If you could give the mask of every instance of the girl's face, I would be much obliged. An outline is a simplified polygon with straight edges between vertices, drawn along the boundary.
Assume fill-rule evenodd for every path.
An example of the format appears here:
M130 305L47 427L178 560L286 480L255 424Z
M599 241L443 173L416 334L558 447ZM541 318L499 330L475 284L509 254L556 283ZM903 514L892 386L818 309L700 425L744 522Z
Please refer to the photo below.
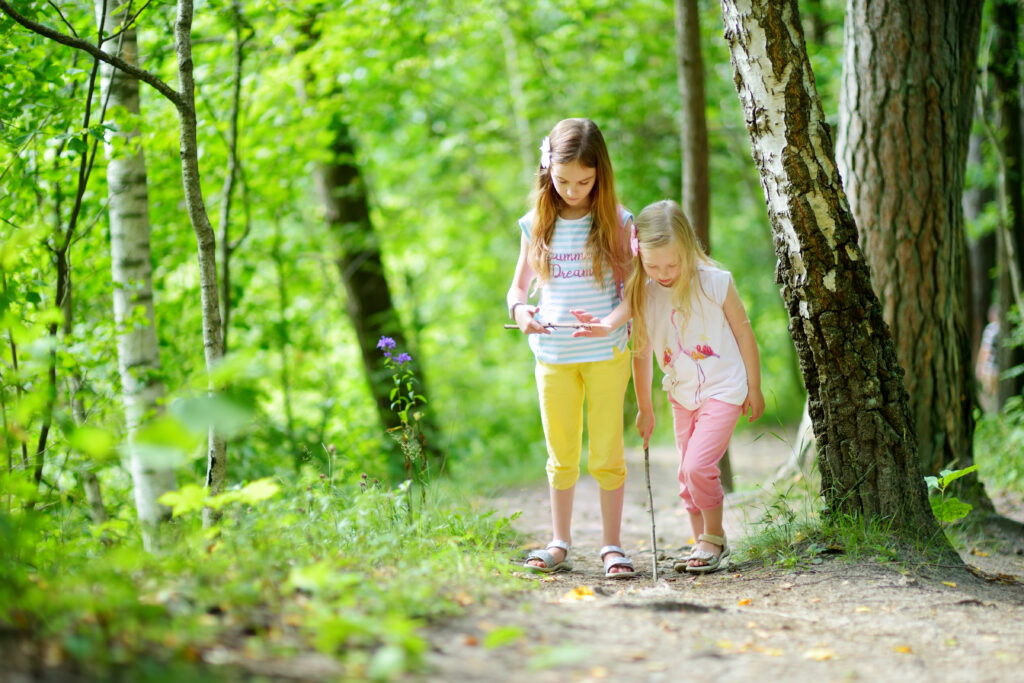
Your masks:
M571 208L585 208L589 207L591 192L596 182L597 172L596 168L584 166L576 161L565 164L552 164L550 171L550 176L553 187L558 194Z
M644 270L648 277L664 287L670 287L679 279L681 268L681 261L678 248L675 244L670 243L656 248L641 249L640 255Z

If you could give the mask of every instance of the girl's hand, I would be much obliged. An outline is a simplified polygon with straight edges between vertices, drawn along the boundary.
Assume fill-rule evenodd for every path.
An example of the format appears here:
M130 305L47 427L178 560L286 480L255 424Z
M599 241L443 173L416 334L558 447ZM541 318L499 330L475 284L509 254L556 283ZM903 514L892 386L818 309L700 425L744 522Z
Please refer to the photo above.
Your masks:
M610 326L602 324L601 319L594 316L582 309L570 309L570 313L574 315L579 322L589 325L584 328L579 328L573 332L573 337L603 337L607 336L613 331Z
M653 411L649 411L639 410L636 419L636 426L639 434L643 440L643 447L648 449L649 440L655 425L655 417Z
M528 304L520 304L515 307L514 317L516 323L524 334L551 334L549 330L534 319L539 307Z
M742 405L741 414L746 415L749 409L749 417L748 422L752 422L760 418L763 414L765 410L765 400L761 391L759 388L753 389L748 389L747 396Z

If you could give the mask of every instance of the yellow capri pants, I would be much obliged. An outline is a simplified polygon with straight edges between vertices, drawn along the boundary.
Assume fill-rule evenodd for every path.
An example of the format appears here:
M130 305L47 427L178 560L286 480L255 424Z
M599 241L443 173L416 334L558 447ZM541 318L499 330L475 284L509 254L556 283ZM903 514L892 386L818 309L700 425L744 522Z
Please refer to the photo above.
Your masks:
M631 372L631 359L629 351L619 351L616 347L612 360L562 364L552 364L537 360L535 375L539 394L541 414L548 452L546 469L550 486L561 491L572 487L579 478L583 423L583 404L586 396L589 446L588 470L603 490L614 490L623 485L626 475L623 438L623 400Z

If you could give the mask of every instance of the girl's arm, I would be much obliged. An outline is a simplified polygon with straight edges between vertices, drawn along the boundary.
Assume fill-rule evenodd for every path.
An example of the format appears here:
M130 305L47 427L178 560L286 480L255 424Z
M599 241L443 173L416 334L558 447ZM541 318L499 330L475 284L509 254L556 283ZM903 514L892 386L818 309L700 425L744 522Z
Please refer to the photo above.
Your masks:
M514 320L524 334L548 334L551 333L533 318L539 308L528 303L528 297L529 288L536 276L528 261L528 251L529 243L525 235L521 235L521 246L513 280L506 297L507 306Z
M624 300L604 319L597 318L582 309L571 309L570 311L580 322L587 323L589 327L577 329L573 334L574 337L602 337L607 336L631 319L631 308L628 300Z
M655 418L651 394L651 387L653 374L652 363L653 355L649 349L633 350L633 381L638 407L638 413L636 419L636 426L639 434L643 440L643 445L646 450L655 425Z
M756 421L765 411L765 401L761 388L760 364L758 346L748 316L735 288L731 281L723 309L727 320L737 342L746 371L748 388L747 396L742 406L742 414L750 414L748 422Z

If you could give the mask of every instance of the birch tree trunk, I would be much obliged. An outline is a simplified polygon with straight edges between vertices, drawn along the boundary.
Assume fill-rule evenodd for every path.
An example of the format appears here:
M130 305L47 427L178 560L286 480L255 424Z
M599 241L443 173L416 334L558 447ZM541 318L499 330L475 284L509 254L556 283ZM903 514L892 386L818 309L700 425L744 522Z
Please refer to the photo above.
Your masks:
M181 103L179 110L180 136L180 152L185 201L198 246L204 351L209 380L208 389L211 395L219 388L213 384L212 370L223 356L223 346L216 264L216 237L209 219L202 193L198 160L196 109L191 44L191 29L193 18L193 3L189 0L178 0L174 30ZM226 477L226 442L212 425L209 429L206 486L210 495L216 495L223 490ZM217 516L209 507L204 512L204 525L209 526Z
M185 201L190 221L197 239L199 263L204 352L210 392L215 390L212 371L223 355L216 266L216 240L202 196L198 159L197 132L191 38L193 7L191 0L178 0L174 32L180 93L155 75L74 35L68 35L22 15L6 0L0 0L0 11L28 30L61 44L86 52L101 61L152 86L176 107L179 119L179 141ZM223 488L226 475L226 445L211 425L208 437L208 467L206 484L210 494L219 493ZM209 525L215 515L208 508L204 513L204 523Z
M964 178L974 95L982 0L848 0L837 144L837 158L886 323L891 327L899 362L903 366L923 474L936 475L946 467L962 468L972 463L974 383L969 323L969 274L962 205ZM971 502L991 505L980 486L972 486Z
M805 46L796 0L722 0L723 19L739 94L766 202L778 259L776 275L790 319L790 327L809 397L809 408L818 447L822 492L829 512L890 521L893 532L901 538L935 542L947 554L946 561L961 563L941 533L930 507L916 457L916 442L901 370L879 301L871 287L868 267L858 242L857 228L843 189Z
M155 322L152 284L147 174L143 152L138 143L139 129L135 127L129 130L117 128L106 145L114 314L118 332L118 358L127 431L128 457L138 518L143 522L145 546L152 548L152 527L170 516L170 509L156 502L162 494L177 489L173 467L145 455L134 441L137 429L156 413L165 394ZM132 115L139 115L139 81L105 63L102 67L103 91L109 96L109 107L122 107ZM94 0L98 23L112 31L122 19L125 2ZM130 29L120 36L117 55L133 65L139 64L136 30ZM144 309L144 316L136 315L139 308Z

